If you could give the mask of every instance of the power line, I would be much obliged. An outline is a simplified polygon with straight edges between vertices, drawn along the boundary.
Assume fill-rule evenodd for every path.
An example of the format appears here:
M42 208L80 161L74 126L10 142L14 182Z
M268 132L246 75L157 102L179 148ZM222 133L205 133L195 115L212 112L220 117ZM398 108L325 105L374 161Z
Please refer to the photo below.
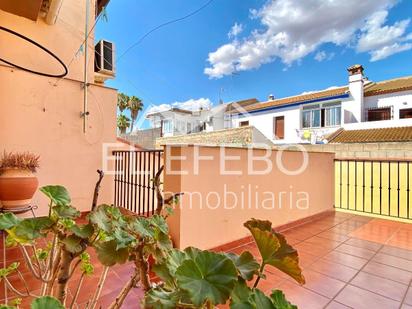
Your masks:
M141 43L145 38L157 30L166 26L186 19L191 17L195 15L204 9L211 4L214 0L209 0L203 5L197 9L186 15L182 17L168 21L157 26L153 28L147 32L142 36L134 43L125 50L118 58L117 62L126 54L131 50Z

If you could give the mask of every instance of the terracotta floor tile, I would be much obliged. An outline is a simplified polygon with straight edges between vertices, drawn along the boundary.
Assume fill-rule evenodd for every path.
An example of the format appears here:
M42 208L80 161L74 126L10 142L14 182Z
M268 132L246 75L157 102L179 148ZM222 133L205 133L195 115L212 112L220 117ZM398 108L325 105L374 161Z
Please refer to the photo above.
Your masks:
M358 275L353 278L350 284L370 291L383 296L393 299L397 301L402 301L403 298L407 290L407 285L402 284L391 280L380 277L364 272L360 272Z
M396 256L402 258L410 260L412 260L412 250L408 250L391 246L384 246L380 251L380 253L384 253L390 255Z
M294 283L289 281L285 281L284 283L280 285L280 289L285 293L287 299L301 309L317 309L324 308L329 301L329 299Z
M259 281L258 288L260 289L267 294L268 293L275 289L279 288L279 285L286 280L286 279L269 271L265 271L266 279L262 279ZM251 280L248 284L249 286L253 286L255 280Z
M403 284L408 285L412 279L412 272L411 272L394 267L379 263L372 261L371 261L361 270L363 271L377 276L396 281Z
M348 307L335 301L333 301L325 308L328 309L345 309L350 308L352 307Z
M354 286L348 284L338 295L335 299L338 302L353 308L360 309L392 309L399 308L400 303L382 296Z
M313 291L326 297L331 298L338 294L339 291L344 287L345 283L343 282L327 276L318 272L309 270L304 270L303 275L305 276L306 282L304 286L305 288Z
M322 246L304 241L294 246L295 249L298 250L299 253L304 252L311 254L318 257L326 255L326 254L331 250Z
M370 250L354 246L349 245L345 243L336 248L335 251L336 251L348 254L362 258L366 259L370 259L375 253L375 252Z
M412 306L412 286L410 287L409 288L404 300L404 303Z
M333 251L326 255L325 255L324 259L325 259L347 266L357 269L361 269L367 262L368 260L362 258L347 254L336 251Z
M344 242L349 239L349 237L345 235L340 234L329 230L326 231L318 234L317 235L317 236L333 240L335 241Z
M350 238L344 243L353 246L370 250L375 252L379 250L382 246L382 244L365 240L354 238Z
M412 261L389 255L381 253L378 253L372 260L376 262L395 267L408 271L412 270Z
M314 244L325 248L331 250L335 248L341 244L343 242L336 241L327 238L316 236L314 236L304 241L304 243Z
M314 270L321 273L333 278L346 282L348 282L356 275L357 271L356 269L339 264L326 260L319 260L312 264L309 268L310 270Z

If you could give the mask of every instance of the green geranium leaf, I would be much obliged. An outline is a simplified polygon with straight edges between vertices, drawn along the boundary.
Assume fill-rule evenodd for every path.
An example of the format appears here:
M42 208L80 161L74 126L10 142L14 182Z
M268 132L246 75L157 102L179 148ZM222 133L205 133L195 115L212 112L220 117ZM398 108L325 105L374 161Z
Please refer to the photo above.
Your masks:
M108 214L107 211L111 206L103 204L98 206L97 209L90 213L89 218L90 222L96 225L101 229L106 232L110 232L112 228L112 223L111 219Z
M128 258L129 253L127 248L124 248L117 250L117 243L115 240L111 240L106 242L98 243L95 247L99 261L104 265L107 266L112 266L117 263L122 264L126 262Z
M155 215L150 218L150 224L159 229L163 234L167 234L169 233L168 226L166 221L163 217L158 215Z
M199 306L209 301L213 304L224 304L228 299L237 279L237 271L232 261L222 254L206 251L201 251L196 253L194 258L184 260L178 268L176 272L176 277L180 288L186 291L194 305Z
M255 309L249 301L250 296L252 292L252 290L247 286L245 281L241 279L239 279L235 284L233 291L232 289L230 307L232 309Z
M92 236L94 232L94 228L93 225L89 224L84 224L86 225L75 225L71 227L71 231L77 236L84 239L87 239Z
M247 221L244 225L251 233L256 243L264 263L268 265L268 262L278 249L280 245L278 239L273 233L270 221L265 221L254 219L250 219L252 220Z
M17 307L15 306L11 306L3 304L0 304L0 309L17 309Z
M9 265L9 266L5 268L1 268L0 271L0 278L3 278L9 276L9 275L17 270L20 264L21 263L15 262Z
M85 243L84 245L83 239L75 235L71 235L65 238L61 241L64 245L66 250L73 254L78 254L82 252L85 248Z
M37 218L28 218L23 220L16 225L8 231L10 237L15 241L21 243L27 243L33 240L44 236L43 234L45 230L51 227L54 223L50 218L46 217L39 217Z
M176 249L172 249L169 253L169 254L166 261L167 265L167 267L169 270L171 276L174 277L177 269L182 264L185 259L187 259L187 255L183 252Z
M258 262L254 259L253 255L249 252L245 251L239 256L235 254L231 253L227 253L226 256L230 258L233 262L238 270L239 274L243 279L248 280L248 281L252 279L254 275L258 273L259 267L260 267Z
M40 188L40 191L44 193L52 202L55 205L70 205L71 201L70 195L65 187L58 185L48 185L50 186L45 186Z
M305 283L305 279L302 273L302 271L299 265L299 259L297 250L288 244L285 238L282 234L274 232L280 243L280 247L272 257L268 263L268 264L273 266L287 274L296 280L298 283L303 284Z
M173 248L173 245L171 240L169 234L165 234L161 232L157 233L156 232L155 238L157 242L157 246L162 250L169 250Z
M135 238L123 230L119 228L115 228L115 230L113 234L113 238L116 242L117 246L116 245L116 250L122 249L123 248L127 248L131 243L135 241Z
M276 308L277 309L297 309L297 306L292 304L288 301L287 300L283 292L279 290L274 290L270 296L272 301Z
M281 234L273 231L271 225L271 221L264 221L255 219L251 219L244 224L245 227L249 229L256 243L265 265L271 265L286 273L300 283L304 285L305 280L302 274L302 270L299 266L299 260L297 251L287 243L285 237Z
M154 229L151 227L149 219L140 217L136 218L134 218L134 220L130 222L130 228L134 231L141 235L143 237L154 238Z
M270 298L266 296L263 292L258 289L254 289L252 294L250 297L250 301L254 307L254 308L277 309L278 309L273 303Z
M170 292L160 288L156 288L158 289L152 289L148 292L146 293L144 302L145 304L144 308L161 309L172 309L177 308L177 303L179 299L177 292Z
M21 220L13 214L11 213L3 213L5 214L0 214L0 230L5 230L9 229L18 224Z
M73 207L68 205L56 205L58 206L54 206L53 209L54 213L60 218L74 219L79 217L80 215L80 211Z
M42 296L44 297L40 297L34 300L31 305L31 309L64 309L64 307L56 298L49 296Z

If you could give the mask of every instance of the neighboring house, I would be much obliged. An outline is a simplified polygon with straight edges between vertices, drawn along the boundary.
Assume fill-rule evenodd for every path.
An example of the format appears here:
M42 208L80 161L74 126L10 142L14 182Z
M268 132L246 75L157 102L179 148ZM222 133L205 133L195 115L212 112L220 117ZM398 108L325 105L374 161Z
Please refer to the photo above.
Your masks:
M103 143L116 143L116 113L117 91L104 85L103 80L114 76L113 71L106 65L102 68L95 54L93 24L108 0L88 1L5 0L0 2L0 15L1 25L29 38L47 48L59 57L69 68L69 74L63 78L56 78L37 75L15 68L0 61L0 154L4 151L30 151L40 155L40 167L37 174L41 185L58 184L66 186L72 194L73 205L83 211L90 210L93 191L97 178L96 170L103 168ZM45 73L60 73L64 70L55 60L31 44L4 31L0 31L0 56L20 66ZM113 180L107 175L102 184L100 202L113 203ZM47 214L47 201L38 193L33 201L39 206L39 215ZM103 47L106 64L112 60L112 54L109 47L106 43ZM78 51L85 39L85 26L87 19L90 35L86 47ZM85 66L85 48L88 52ZM89 14L86 13L86 5L89 5Z
M152 128L161 128L161 136L164 137L176 136L202 132L209 132L232 127L230 118L224 116L229 112L235 110L243 110L244 107L253 105L259 102L255 99L248 99L246 100L221 104L220 104L209 109L201 109L197 111L191 111L174 107L167 110L150 113L145 117L150 120ZM139 131L133 133L133 135L138 135Z
M271 98L266 102L247 106L242 110L234 110L225 115L226 119L232 119L233 127L238 127L250 125L255 127L276 144L297 143L321 143L326 142L329 135L341 128L348 130L408 126L412 124L412 76L378 82L372 82L364 77L362 65L355 65L349 68L349 85L327 89L279 99Z

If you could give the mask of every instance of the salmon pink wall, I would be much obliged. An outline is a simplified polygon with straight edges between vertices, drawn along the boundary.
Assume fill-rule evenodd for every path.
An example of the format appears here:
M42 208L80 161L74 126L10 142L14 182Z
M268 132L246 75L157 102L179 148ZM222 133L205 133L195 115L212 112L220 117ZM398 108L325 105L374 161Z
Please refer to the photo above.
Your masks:
M332 209L334 201L334 173L333 164L334 154L328 153L307 153L308 165L302 173L297 175L286 175L276 165L277 151L273 151L269 157L274 167L270 172L262 175L249 175L248 170L248 149L240 148L225 148L224 156L239 157L225 163L225 171L240 171L242 175L222 175L220 165L223 156L219 147L199 147L197 155L210 157L199 163L198 176L196 173L195 146L173 146L169 150L165 149L165 160L166 168L164 188L166 192L183 192L179 207L171 218L170 223L173 239L178 247L196 246L204 249L211 248L248 236L248 231L243 227L243 223L252 217L270 220L275 227ZM302 152L284 151L281 157L282 166L292 171L299 169L303 162ZM266 163L255 161L254 169L264 171ZM256 156L263 156L265 150L255 149L251 152ZM171 161L167 158L181 156L181 160ZM177 170L183 171L187 175L174 175ZM272 196L276 197L273 204L268 201Z
M75 54L84 39L85 1L64 1L55 25L48 25L40 18L35 22L0 10L0 24L27 36L43 45L55 53L67 64L71 62L68 76L60 80L59 79L40 76L14 69L0 63L0 151L31 151L41 155L40 168L37 174L40 185L59 184L66 186L72 195L73 205L84 211L89 210L97 177L96 170L103 167L103 143L116 143L116 112L117 90L94 84L93 71L94 51L93 32L90 37L88 67L89 78L88 97L88 110L90 114L88 118L87 132L83 134L83 121L80 115L83 110L83 71L84 53ZM53 73L61 72L58 65L43 53L24 42L0 31L0 55L17 64L41 71ZM101 186L100 202L113 203L113 177L106 176ZM42 215L47 213L46 200L37 193L33 201L40 206L36 214ZM90 1L91 5L90 25L94 24L94 1Z

